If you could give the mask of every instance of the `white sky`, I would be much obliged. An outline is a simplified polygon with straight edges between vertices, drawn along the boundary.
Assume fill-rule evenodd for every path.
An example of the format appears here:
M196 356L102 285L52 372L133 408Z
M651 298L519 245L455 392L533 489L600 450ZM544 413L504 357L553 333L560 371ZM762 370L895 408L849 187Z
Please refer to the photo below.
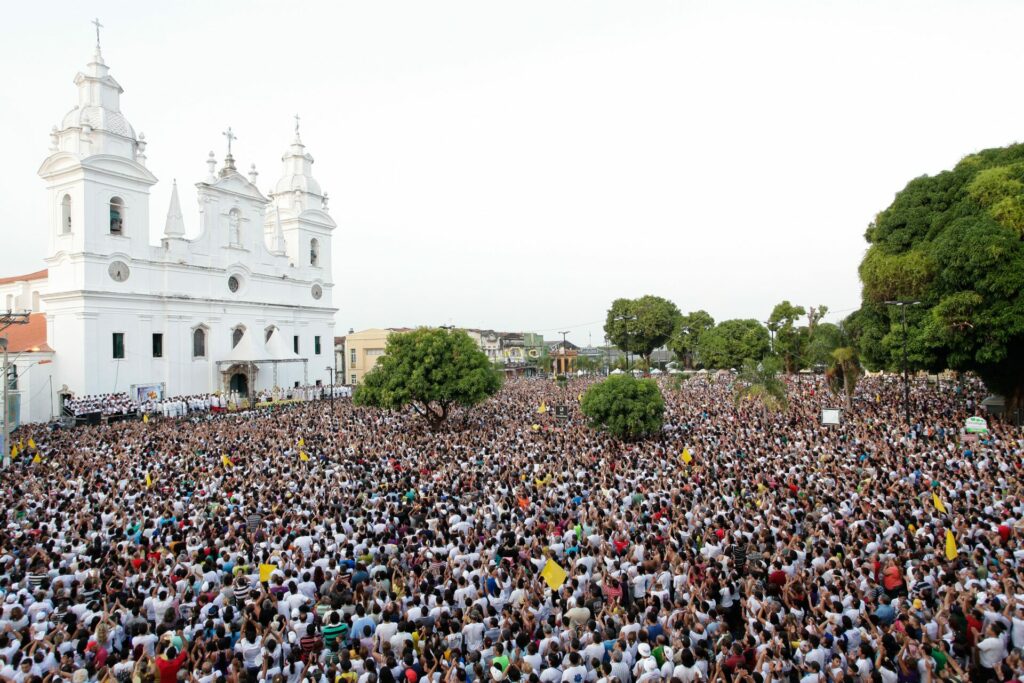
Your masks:
M599 342L606 308L616 296L663 295L686 311L705 307L717 319L765 316L784 297L803 305L823 303L844 314L857 306L864 228L910 178L950 167L966 153L1019 140L1023 130L1024 2L905 0L505 1L217 2L51 1L8 6L0 49L7 76L0 103L8 160L0 166L0 198L6 214L0 272L10 274L42 268L46 231L43 183L35 174L47 151L49 130L77 100L72 79L92 54L94 14L102 21L104 58L123 87L122 112L148 137L149 168L161 179L150 199L153 239L163 228L172 178L179 179L187 230L197 230L193 183L204 177L207 152L224 153L223 129L234 127L239 169L256 162L262 190L276 180L297 111L318 180L331 196L338 332L375 326L443 324L544 332L549 339L565 328L576 343Z

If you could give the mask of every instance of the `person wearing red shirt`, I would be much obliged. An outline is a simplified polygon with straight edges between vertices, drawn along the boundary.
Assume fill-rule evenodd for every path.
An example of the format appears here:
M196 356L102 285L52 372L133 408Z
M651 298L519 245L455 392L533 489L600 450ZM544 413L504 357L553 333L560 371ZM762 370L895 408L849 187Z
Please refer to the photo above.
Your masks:
M179 654L173 645L156 658L155 662L160 676L160 683L175 683L177 679L177 675L179 670L186 660L187 653L184 649Z
M773 564L773 568L768 576L769 592L773 595L781 595L783 589L787 581L787 576L785 572L782 568L781 562L777 561Z

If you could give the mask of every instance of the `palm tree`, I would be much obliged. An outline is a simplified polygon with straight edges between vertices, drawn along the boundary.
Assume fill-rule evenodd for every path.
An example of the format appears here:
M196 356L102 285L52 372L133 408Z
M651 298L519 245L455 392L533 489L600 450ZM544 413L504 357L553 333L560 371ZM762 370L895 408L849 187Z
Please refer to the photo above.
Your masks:
M734 399L737 405L744 401L758 400L768 409L772 411L785 411L788 405L786 385L779 375L780 368L778 359L774 357L766 357L760 362L756 362L751 359L745 360L734 385Z
M853 396L855 392L856 385L863 373L859 363L859 358L856 348L852 346L837 347L832 352L832 363L826 372L826 376L830 390L836 395L843 394L846 410L851 409Z

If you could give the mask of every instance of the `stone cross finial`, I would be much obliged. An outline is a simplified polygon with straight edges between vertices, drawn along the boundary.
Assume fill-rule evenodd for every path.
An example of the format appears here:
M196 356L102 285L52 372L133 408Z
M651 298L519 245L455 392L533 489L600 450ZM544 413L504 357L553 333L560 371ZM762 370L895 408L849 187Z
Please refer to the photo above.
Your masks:
M99 48L100 46L100 30L103 26L96 17L91 23L95 26L96 34L96 47Z

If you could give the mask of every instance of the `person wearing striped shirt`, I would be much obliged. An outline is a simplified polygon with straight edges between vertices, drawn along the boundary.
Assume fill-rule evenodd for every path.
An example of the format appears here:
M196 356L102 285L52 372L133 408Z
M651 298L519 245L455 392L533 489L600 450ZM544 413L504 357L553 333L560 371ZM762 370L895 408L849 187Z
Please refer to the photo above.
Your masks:
M342 620L340 612L335 609L327 613L322 631L323 643L328 657L328 661L332 662L336 659L338 651L348 632L348 625Z

